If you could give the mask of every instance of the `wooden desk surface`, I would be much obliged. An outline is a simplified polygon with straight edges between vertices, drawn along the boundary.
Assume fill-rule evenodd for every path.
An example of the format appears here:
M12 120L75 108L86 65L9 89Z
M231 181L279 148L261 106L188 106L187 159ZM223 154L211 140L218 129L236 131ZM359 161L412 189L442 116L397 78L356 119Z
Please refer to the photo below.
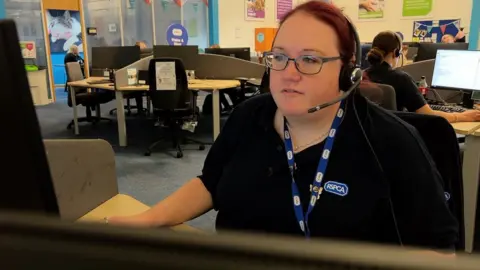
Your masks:
M189 80L189 89L194 90L200 90L205 91L214 90L218 90L237 87L240 86L240 82L237 80L202 80L196 79L194 80ZM102 80L106 78L100 77L90 77L83 80L73 82L69 82L68 85L76 87L93 88L108 90L115 90L114 86L109 84L89 84L89 81L96 80ZM117 88L118 91L147 91L150 87L147 85L142 85L140 86L125 86Z
M479 132L480 126L480 122L461 122L459 123L453 123L452 125L456 133L464 135L471 135L480 136L480 130Z
M237 80L205 80L196 79L192 80L189 80L189 90L200 90L204 91L215 90L219 90L237 87L240 86L240 82ZM123 86L116 89L119 91L147 91L150 87L147 85L143 85L141 86Z
M90 88L94 88L108 90L114 91L114 87L111 83L97 84L90 84L87 82L94 80L105 80L105 78L103 77L90 77L88 78L83 80L71 82L66 83L70 86L77 87Z
M79 219L77 221L84 222L104 222L104 218L110 216L125 216L138 214L145 211L149 209L150 207L128 195L122 194L118 194L112 198L99 206ZM173 230L184 231L199 232L203 232L188 225L183 224L172 227Z

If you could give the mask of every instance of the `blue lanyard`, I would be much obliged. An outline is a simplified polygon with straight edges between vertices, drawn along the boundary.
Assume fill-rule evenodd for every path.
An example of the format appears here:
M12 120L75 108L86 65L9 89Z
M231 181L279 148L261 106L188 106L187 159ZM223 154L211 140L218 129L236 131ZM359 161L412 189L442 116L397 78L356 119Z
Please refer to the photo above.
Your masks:
M300 194L296 183L294 177L295 163L294 158L293 145L287 123L285 118L284 125L284 135L285 147L289 168L291 173L292 181L291 187L292 191L293 203L295 214L300 228L304 233L306 238L310 238L310 231L308 225L308 218L321 194L323 190L322 183L329 159L330 153L332 149L337 129L342 121L344 113L345 102L342 101L338 110L327 137L323 151L317 168L317 172L313 181L309 205L306 213L304 213L300 198Z

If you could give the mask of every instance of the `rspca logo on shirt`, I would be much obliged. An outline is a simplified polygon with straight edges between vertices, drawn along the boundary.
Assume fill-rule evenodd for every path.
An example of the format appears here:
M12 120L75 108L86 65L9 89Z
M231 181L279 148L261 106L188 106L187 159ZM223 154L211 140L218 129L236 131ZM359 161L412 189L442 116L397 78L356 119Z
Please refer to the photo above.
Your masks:
M330 181L326 183L325 182L324 189L326 191L342 197L347 195L348 193L348 186L345 184L333 181Z

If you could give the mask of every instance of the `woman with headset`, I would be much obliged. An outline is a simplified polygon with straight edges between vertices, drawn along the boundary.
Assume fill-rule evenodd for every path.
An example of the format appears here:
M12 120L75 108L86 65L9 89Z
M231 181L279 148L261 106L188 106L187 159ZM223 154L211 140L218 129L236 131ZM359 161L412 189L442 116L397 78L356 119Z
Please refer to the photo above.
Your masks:
M396 33L389 31L385 31L377 34L373 41L371 50L367 55L367 60L371 65L364 73L364 78L373 82L390 85L395 89L397 106L397 110L406 110L413 112L424 114L437 115L443 117L451 123L458 122L469 122L480 121L480 111L476 110L470 110L460 113L451 113L433 110L427 103L421 94L416 84L410 75L402 71L395 69L397 67L399 60L402 56L401 52L402 48L402 41Z
M360 81L359 55L355 67L351 62L356 51L360 54L358 36L353 27L337 7L317 1L310 1L297 7L282 19L271 51L265 54L266 64L269 68L271 93L260 95L240 104L233 112L207 155L201 175L192 179L177 191L147 211L135 216L106 218L106 222L111 224L139 226L171 226L185 222L213 209L218 210L216 230L236 230L293 235L309 238L317 237L419 246L427 249L452 251L457 238L458 224L448 209L439 175L416 132L388 113L369 103L355 90Z

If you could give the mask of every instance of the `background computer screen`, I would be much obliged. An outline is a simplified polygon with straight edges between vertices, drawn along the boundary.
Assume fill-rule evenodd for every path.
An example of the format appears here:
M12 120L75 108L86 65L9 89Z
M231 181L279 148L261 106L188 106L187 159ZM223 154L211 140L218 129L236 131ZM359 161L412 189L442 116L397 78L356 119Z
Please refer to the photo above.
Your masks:
M228 56L249 61L251 60L250 48L249 47L245 47L243 48L206 48L204 53L213 54Z
M480 51L445 50L438 50L435 63L432 81L432 87L449 89L470 90L480 91Z
M368 69L366 68L370 67L370 63L367 60L367 55L370 50L371 50L372 46L372 44L363 44L361 45L362 53L361 68L364 69Z
M137 46L111 46L107 47L92 47L92 69L120 69L140 60L140 48Z
M198 59L198 46L194 45L179 46L159 45L155 45L153 48L153 54L154 58L159 58L168 57L177 58L181 59L184 65L186 70L196 70Z
M420 43L419 42L418 47L417 55L414 60L415 62L433 59L435 59L437 51L438 50L468 50L468 43Z

